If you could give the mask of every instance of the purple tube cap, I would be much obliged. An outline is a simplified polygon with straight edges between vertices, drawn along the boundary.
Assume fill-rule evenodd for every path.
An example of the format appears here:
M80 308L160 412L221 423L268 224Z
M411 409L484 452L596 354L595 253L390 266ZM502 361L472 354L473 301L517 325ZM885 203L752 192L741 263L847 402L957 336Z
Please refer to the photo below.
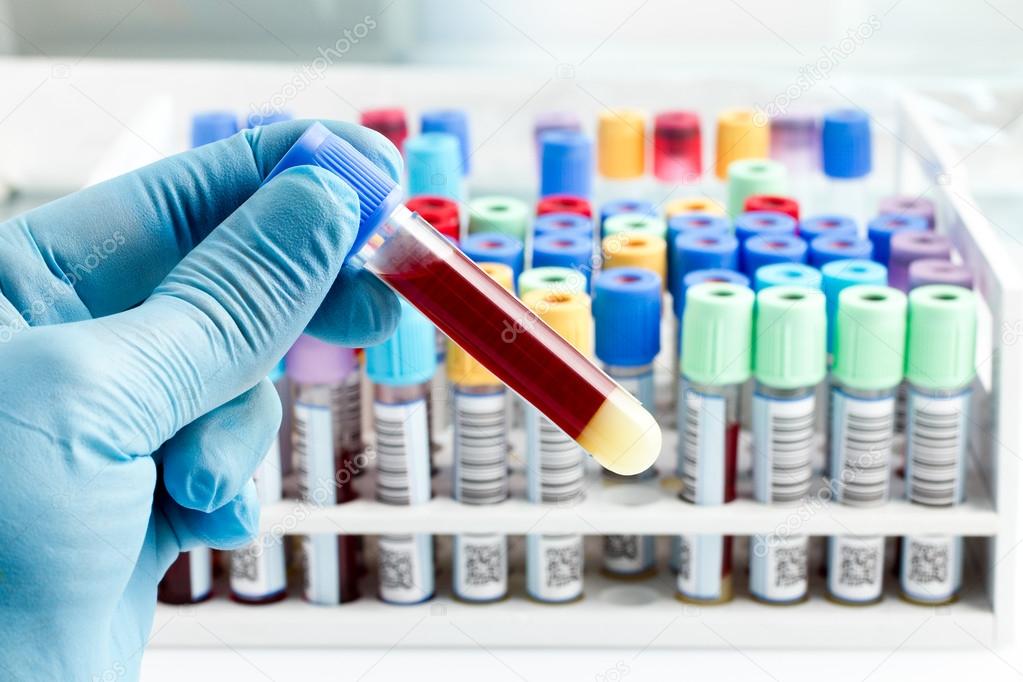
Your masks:
M355 350L326 343L308 335L302 334L286 355L286 373L290 380L303 384L320 384L335 383L344 379L358 366Z
M945 260L935 259L920 259L915 261L909 266L908 276L910 289L925 285L938 284L953 285L973 289L973 273L965 267Z
M945 236L931 232L915 231L901 231L892 236L890 244L890 263L909 263L918 259L927 258L948 260L951 250L951 246L949 241Z
M912 215L924 218L927 222L929 229L933 229L935 222L935 208L933 202L925 197L891 196L882 199L879 203L878 213L882 215L892 214L897 215Z

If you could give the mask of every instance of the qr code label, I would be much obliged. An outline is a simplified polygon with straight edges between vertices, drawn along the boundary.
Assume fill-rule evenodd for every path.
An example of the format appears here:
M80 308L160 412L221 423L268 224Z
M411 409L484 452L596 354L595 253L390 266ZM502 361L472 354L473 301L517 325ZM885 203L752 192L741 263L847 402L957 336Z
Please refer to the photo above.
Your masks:
M754 536L751 542L751 589L757 598L769 602L788 602L797 601L805 597L808 585L807 576L807 556L808 538L804 536L789 537L775 536Z
M877 600L881 595L883 579L884 549L884 538L880 536L868 537L839 536L830 539L828 555L828 587L832 596L841 601L854 602L868 602Z
M527 579L531 597L543 601L568 601L582 596L583 550L582 536L574 535L565 536L529 536L527 548Z
M962 556L961 547L961 538L936 537L907 537L903 539L901 566L901 586L906 595L915 600L927 602L944 602L954 597L959 588Z
M628 575L642 573L653 568L655 557L654 537L650 536L628 535L609 535L604 537L603 565L606 572L613 574Z
M378 562L379 590L381 600L394 603L418 603L431 597L434 591L432 537L427 535L404 535L400 536L381 536L379 540Z
M684 535L679 537L679 570L676 582L676 588L679 594L687 598L702 601L716 601L726 596L724 577L731 574L730 553L727 549L733 539L729 536L709 535Z
M503 535L457 535L455 539L454 574L454 589L458 597L470 601L486 601L502 598L507 592L507 541Z

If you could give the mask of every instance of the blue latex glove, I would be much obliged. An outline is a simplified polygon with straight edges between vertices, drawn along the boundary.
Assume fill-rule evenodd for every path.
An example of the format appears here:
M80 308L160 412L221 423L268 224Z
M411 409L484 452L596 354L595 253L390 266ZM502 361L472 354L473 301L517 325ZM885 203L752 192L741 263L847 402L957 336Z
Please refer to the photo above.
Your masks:
M278 429L282 408L266 375L304 329L326 341L352 346L377 344L393 330L399 313L396 297L368 272L342 265L358 226L358 203L353 191L337 177L317 167L292 168L261 188L262 180L310 123L298 121L249 130L53 202L0 227L0 679L79 680L135 679L153 618L157 583L179 552L203 544L226 549L246 543L258 528L258 508L251 476ZM401 159L385 138L358 126L324 122L397 179Z

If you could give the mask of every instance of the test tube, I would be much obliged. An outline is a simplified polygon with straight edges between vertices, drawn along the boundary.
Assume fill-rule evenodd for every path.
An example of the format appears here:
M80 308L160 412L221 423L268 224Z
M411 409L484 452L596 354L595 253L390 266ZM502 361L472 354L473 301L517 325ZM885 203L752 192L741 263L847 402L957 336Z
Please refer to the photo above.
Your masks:
M920 259L911 263L908 272L909 286L911 290L921 286L932 284L945 284L958 286L969 289L973 289L973 273L965 266L938 259Z
M400 152L403 148L404 142L408 135L408 128L404 109L397 107L364 110L360 115L360 124L381 134L389 140Z
M605 271L620 268L642 268L657 275L663 286L666 276L666 245L664 240L655 236L639 233L627 232L605 238L602 243L603 267Z
M539 114L534 120L533 135L538 160L541 158L541 140L544 134L551 132L582 132L581 121L576 113L565 111L552 111Z
M468 116L464 110L456 109L435 109L421 112L421 132L425 134L436 133L448 134L456 138L458 145L461 173L464 177L470 173L470 161L472 152L470 144Z
M908 269L912 262L922 259L934 259L949 260L951 255L951 244L946 236L931 232L903 231L892 236L888 267L889 285L904 291L908 291Z
M808 248L806 242L794 234L782 234L784 235L758 236L747 239L743 245L743 264L744 272L748 277L753 278L760 267L777 263L805 263Z
M373 421L376 438L375 449L377 479L376 496L381 503L397 505L417 505L429 502L431 495L430 441L427 403L430 392L430 381L437 369L434 328L424 316L402 300L401 318L393 335L383 343L366 349L367 376L374 384ZM415 604L432 598L435 590L433 544L430 534L381 534L378 547L379 598L386 603Z
M534 503L573 503L583 498L585 481L584 450L555 423L543 415L533 406L526 411L527 499ZM527 535L526 579L528 596L536 601L552 603L575 601L583 596L583 536L578 534L548 535ZM591 358L594 341L590 299L586 294L571 294L539 290L526 295L523 302L533 311L535 321L527 324L546 323L581 355ZM628 475L640 473L644 470L629 471Z
M404 146L405 162L408 180L408 196L413 197L422 195L441 196L459 203L465 199L465 190L462 177L458 141L454 136L443 133L425 133L407 139ZM326 135L314 126L311 128L322 136ZM316 140L307 140L310 144ZM312 153L311 148L306 154Z
M864 225L869 217L868 212L867 180L872 168L871 129L868 115L859 109L848 108L829 111L824 116L821 135L822 167L825 175L828 179L829 204L832 209L854 218L859 225Z
M878 214L883 215L888 214L921 217L926 221L929 229L933 230L935 225L935 207L931 200L922 196L913 197L907 196L892 196L881 199L878 208Z
M592 218L592 207L588 198L564 194L544 196L538 201L536 209L536 216L542 216L551 213L572 213Z
M976 301L972 292L961 287L945 285L926 285L910 291L907 337L906 378L908 385L906 432L906 495L911 503L937 507L954 506L964 501L970 406L974 368L977 320ZM900 585L903 596L913 602L930 605L947 603L954 600L960 591L963 556L962 537L941 535L913 535L902 538L900 565Z
M193 148L229 137L237 133L239 129L237 116L233 111L223 110L196 113L192 118L191 131L191 144Z
M515 278L523 271L524 259L522 242L514 237L498 233L478 233L469 236L462 243L461 248L465 255L475 263L486 262L498 262L509 266L513 271Z
M587 288L591 285L591 275L595 269L593 240L587 236L567 234L555 234L538 237L534 240L531 264L535 267L564 267L576 270L585 276Z
M534 222L533 232L534 238L551 234L572 234L585 236L592 240L594 236L594 225L589 217L571 213L551 213L538 216Z
M602 111L598 119L598 157L597 168L603 184L602 196L612 195L643 196L642 184L646 163L646 116L640 111L620 109Z
M785 195L788 189L787 171L782 164L766 159L746 159L732 162L727 169L727 198L726 205L728 213L735 218L745 211L745 204L750 197L760 195Z
M798 234L808 243L821 236L842 237L858 237L858 228L855 221L851 217L835 214L824 214L807 217L801 220L798 227Z
M872 259L887 267L889 262L890 254L890 242L893 235L904 230L923 232L929 230L926 218L915 216L887 214L883 214L876 217L869 222L867 228L868 239L874 244Z
M786 196L762 194L749 195L744 202L743 212L756 212L765 211L781 213L788 215L798 222L800 218L800 210L799 203L794 199Z
M540 267L527 270L520 274L517 281L520 294L523 298L528 294L534 291L550 291L573 294L578 293L584 293L588 292L585 276L577 270L560 267Z
M212 550L208 547L202 546L179 554L158 584L157 598L160 602L177 605L199 603L212 597Z
M887 272L884 266L868 259L848 259L832 261L826 264L819 270L822 277L821 287L826 298L828 326L827 345L829 358L833 356L838 316L840 295L845 289L855 285L869 285L884 287L887 283Z
M844 289L839 296L830 407L829 482L832 499L839 504L858 507L872 507L887 503L890 493L890 476L895 428L895 395L903 374L906 318L906 296L899 291L886 286L854 285ZM827 558L827 589L831 599L846 604L870 604L882 599L885 535L841 535L828 538Z
M292 392L292 448L299 477L299 496L306 504L328 506L349 502L357 497L352 482L358 470L361 447L361 413L351 404L358 394L351 389L358 380L357 361L353 350L328 344L303 334L286 355L286 370ZM301 536L301 551L304 570L304 596L311 603L330 605L352 601L358 597L358 537L326 533ZM358 435L351 432L358 423Z
M788 215L775 212L752 212L739 215L735 220L735 236L740 245L738 263L741 269L745 271L741 246L750 238L756 236L795 235L797 222Z
M671 293L677 291L680 284L679 280L681 276L675 259L676 251L673 247L678 236L683 233L690 232L700 232L704 234L714 234L731 233L731 222L723 216L703 213L683 213L667 219L666 239L667 249L667 273L666 286Z
M820 291L794 286L775 286L758 291L756 299L756 341L753 373L756 383L752 406L754 498L759 502L769 504L798 505L808 497L812 481L815 438L816 388L826 375L826 334L825 297ZM794 603L806 599L808 583L807 559L808 539L807 535L779 533L753 535L750 542L750 589L754 598L765 603L780 604Z
M594 289L593 312L596 333L595 352L608 374L626 388L652 413L655 408L653 362L660 350L660 326L662 299L662 281L660 276L646 269L635 267L627 267L606 271L597 278ZM648 535L620 535L604 535L603 552L603 568L605 573L619 577L635 577L652 574L655 570L655 537ZM646 471L623 479L637 481L656 477L652 467ZM605 477L620 480L612 474L605 473Z
M549 132L540 137L541 154L540 196L569 194L575 196L588 197L592 196L593 156L592 140L580 132Z
M246 118L246 128L251 128L268 125L275 123L293 120L293 116L289 111L276 110L271 111L251 112Z
M657 114L654 119L653 164L653 171L656 178L663 183L693 183L698 181L702 172L702 148L699 116L693 111L670 111Z
M506 388L497 378L453 342L449 342L446 367L448 378L453 387L452 417L453 427L453 496L456 501L470 505L493 505L508 498L508 401ZM470 602L490 602L505 598L508 588L508 552L506 535L498 533L469 533L455 535L452 562L452 589L456 598ZM480 267L506 289L511 290L513 273L508 266L497 263L481 263Z
M728 176L729 167L733 162L746 159L767 159L769 152L769 131L767 125L761 125L752 109L730 109L720 113L717 122L716 154L715 173L720 180L725 180ZM729 211L734 215L736 211Z
M529 226L530 218L528 205L521 201L512 197L491 196L476 198L469 202L469 234L486 233L497 233L506 235L514 238L521 242L525 241Z
M409 210L417 213L442 235L457 244L460 240L460 216L457 203L445 197L424 195L407 200L406 205Z
M655 215L635 213L624 213L610 216L602 223L602 236L605 237L626 232L633 233L643 233L665 239L667 232L667 225L663 218Z
M807 178L818 170L820 163L820 133L816 117L803 113L791 113L771 118L770 124L770 158L783 163L796 176Z
M707 196L691 196L672 200L665 204L664 214L668 220L676 216L691 213L698 213L725 216L725 209L719 202Z
M754 289L757 292L773 286L798 286L813 289L820 290L822 286L822 278L821 271L807 265L795 263L779 263L758 268L755 274Z
M538 409L604 466L624 476L646 470L660 451L661 435L655 419L627 392L594 366L591 361L544 325L529 321L536 318L510 293L502 288L425 222L401 205L401 192L394 182L352 147L319 124L313 124L268 177L295 165L314 163L332 171L352 185L360 197L360 228L353 246L353 263L367 268L429 317L447 336L482 363L518 395Z
M633 199L618 199L603 203L600 208L600 226L602 230L607 219L613 216L626 214L630 215L649 216L658 216L657 208L649 201Z
M683 333L683 358L682 381L678 398L679 414L678 468L682 478L682 499L697 505L721 505L735 500L741 386L750 378L753 305L755 297L748 287L735 284L707 282L687 289ZM677 593L683 600L704 603L720 603L732 599L732 537L703 534L683 534L677 541L678 562Z
M851 236L834 236L827 235L816 238L810 242L809 257L809 264L820 269L830 262L839 260L862 259L871 259L873 252L873 245L870 240Z

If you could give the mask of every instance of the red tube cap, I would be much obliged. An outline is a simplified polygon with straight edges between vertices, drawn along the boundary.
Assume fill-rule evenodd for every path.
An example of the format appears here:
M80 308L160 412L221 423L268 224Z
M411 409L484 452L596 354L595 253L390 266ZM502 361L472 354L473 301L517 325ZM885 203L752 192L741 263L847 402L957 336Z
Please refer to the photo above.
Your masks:
M406 205L410 210L416 212L439 232L446 237L457 243L460 238L460 222L458 205L453 201L445 197L426 195L421 195L409 200Z
M792 198L774 195L752 195L747 198L744 205L744 212L756 212L767 211L787 214L795 220L799 221L799 205L797 201Z
M700 120L697 114L687 111L669 111L657 115L654 120L654 175L662 181L675 182L695 182L702 173L702 161Z
M543 197L538 203L536 212L538 216L553 213L569 213L581 215L589 218L592 217L592 208L590 202L585 198L571 195L559 194L554 194Z
M361 113L361 124L384 135L399 151L403 151L403 145L407 135L407 126L405 112L400 108L384 108L380 109L367 110Z

